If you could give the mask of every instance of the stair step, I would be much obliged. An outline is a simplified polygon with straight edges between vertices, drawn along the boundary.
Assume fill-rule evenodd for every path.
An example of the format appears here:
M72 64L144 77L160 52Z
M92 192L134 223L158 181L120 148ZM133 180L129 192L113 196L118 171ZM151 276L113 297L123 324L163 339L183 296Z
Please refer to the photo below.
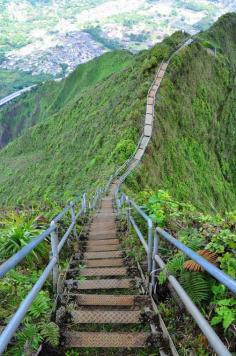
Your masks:
M135 296L131 295L111 295L81 294L72 294L72 293L68 295L75 296L76 296L76 300L79 306L80 305L94 305L99 306L97 305L104 306L133 306L134 304Z
M148 338L151 334L144 332L128 332L130 333L122 332L67 332L65 336L66 336L66 343L67 347L87 348L91 347L104 348L139 348L144 347Z
M85 276L122 276L127 275L127 268L123 267L118 267L120 268L87 268L83 269L80 271L80 275Z
M88 309L86 310L72 310L71 314L73 322L77 324L114 324L139 324L141 321L141 314L139 310L92 310Z
M109 252L110 251L106 252L85 252L84 254L84 258L87 259L98 259L111 258L122 257L122 252L118 251L113 251Z
M91 246L91 245L87 247L86 251L89 252L98 252L113 251L118 250L118 245L99 245Z
M108 239L104 240L92 240L94 241L88 240L87 245L87 247L95 246L106 245L119 245L119 239Z
M77 288L81 290L98 289L124 289L132 287L131 279L102 279L98 280L92 280L78 281L74 281L77 282Z
M83 261L87 267L104 267L123 266L124 264L122 259L120 258L116 258L114 259L109 259L89 260L85 260Z
M116 232L114 229L114 231L98 232L90 232L89 235L89 240L99 240L108 239L112 239L116 238Z

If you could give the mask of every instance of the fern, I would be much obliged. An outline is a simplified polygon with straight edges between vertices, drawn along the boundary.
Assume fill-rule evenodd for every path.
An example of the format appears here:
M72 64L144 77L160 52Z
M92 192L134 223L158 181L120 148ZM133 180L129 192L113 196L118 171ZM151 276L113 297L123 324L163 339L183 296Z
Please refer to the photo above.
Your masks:
M58 346L59 342L59 327L53 322L43 322L39 324L40 332L43 338L50 344L55 347Z
M40 316L44 315L50 310L51 306L51 301L49 297L47 292L43 291L41 291L36 298L34 302L29 310L29 315L35 318L39 318Z
M25 347L30 345L30 348L33 350L37 350L43 339L39 332L38 326L30 324L26 324L22 331L19 331L16 336L17 336L17 347L20 348L25 348Z
M205 241L203 237L201 236L197 230L197 229L192 228L188 228L186 229L181 231L179 235L179 240L188 247L195 251L202 249L204 247Z
M203 274L202 273L185 271L181 273L180 282L182 286L193 301L197 304L201 303L202 301L206 301L210 298L211 290L209 279Z
M183 266L185 259L184 255L182 253L178 253L170 260L169 260L166 266L167 271L171 274L175 275L175 276L179 274L179 273L183 271Z

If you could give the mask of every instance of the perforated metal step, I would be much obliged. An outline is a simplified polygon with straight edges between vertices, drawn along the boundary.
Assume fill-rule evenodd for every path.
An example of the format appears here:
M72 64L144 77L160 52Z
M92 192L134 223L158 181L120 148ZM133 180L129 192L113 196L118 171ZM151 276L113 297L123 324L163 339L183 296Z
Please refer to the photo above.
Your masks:
M67 347L87 348L91 347L104 348L139 348L144 347L147 340L150 334L149 333L141 332L126 333L124 332L108 332L110 333L102 332L67 332L65 336L66 336L66 343Z
M119 251L113 251L109 252L110 251L106 252L88 252L84 253L84 258L87 259L98 259L111 258L122 257L122 253Z
M86 266L89 267L108 267L119 266L123 266L124 264L122 259L120 258L116 258L114 259L108 259L90 260L85 260L83 261Z
M79 281L75 281L79 290L99 289L124 289L129 288L133 285L132 284L130 279L101 279L99 280L91 280Z
M94 240L92 241L88 240L87 245L87 247L95 246L104 245L119 245L119 240L117 239L106 239L104 240Z
M91 240L99 240L108 239L112 239L116 238L116 231L108 231L104 232L96 232L90 233L88 239Z
M114 251L118 250L118 245L99 245L91 246L91 245L87 247L86 251L89 252L101 252L110 251Z
M87 268L83 269L80 271L80 275L85 276L123 276L127 274L127 269L124 267L120 267L116 268Z
M79 294L75 294L73 295L77 297L76 298L78 305L85 305L110 306L133 306L134 302L135 296L131 295L101 295Z
M139 310L92 310L88 309L86 310L73 310L71 313L72 319L74 323L85 324L91 323L102 324L137 324L141 322L141 315Z

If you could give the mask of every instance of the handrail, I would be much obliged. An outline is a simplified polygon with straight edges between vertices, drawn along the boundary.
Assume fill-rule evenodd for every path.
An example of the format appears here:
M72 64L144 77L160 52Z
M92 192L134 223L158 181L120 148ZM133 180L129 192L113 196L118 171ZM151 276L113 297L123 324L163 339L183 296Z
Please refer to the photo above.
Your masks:
M183 288L174 276L170 275L166 278L168 278L169 282L183 303L185 307L189 313L193 318L203 333L207 338L212 347L218 355L223 356L231 356L231 354L218 336L208 322ZM155 260L162 270L165 268L165 264L162 260L159 255L155 255Z
M49 227L49 228L37 237L32 240L29 244L25 246L20 250L12 256L0 266L0 278L3 278L5 274L16 266L36 247L54 230L54 227Z
M0 335L0 354L3 353L14 334L37 295L42 288L50 273L53 272L53 288L56 295L59 275L58 270L59 254L72 231L73 231L76 236L76 222L79 217L85 214L87 210L86 197L84 193L82 196L77 198L65 207L52 221L49 227L37 237L12 256L0 266L0 278L3 278L7 272L11 270L21 262L29 253L49 236L51 236L51 255L50 260L38 280L20 305L3 331ZM59 243L58 238L57 224L64 216L67 212L71 212L71 222ZM98 188L95 195L95 209L104 192L103 189ZM81 207L76 215L75 211L75 203L80 202ZM91 207L92 210L94 207Z
M234 293L236 293L236 280L235 280L221 270L201 256L189 248L162 229L158 227L157 226L156 230L159 235L176 247L183 252L202 267L202 268L210 274L221 283L227 287L228 289Z
M186 246L162 229L158 227L155 230L153 246L151 246L151 264L152 262L151 270L148 270L151 280L150 291L153 291L155 284L155 273L157 270L157 264L163 269L165 265L158 253L159 243L159 237L162 237L191 258L204 268L204 270L213 276L217 280L228 288L232 292L236 293L236 281L215 266ZM196 323L202 331L217 354L221 356L230 356L231 354L208 322L183 288L174 276L170 275L167 278L185 306L187 310L192 316ZM123 204L128 205L127 213L128 225L132 225L142 244L149 258L150 249L146 242L142 233L138 227L136 222L130 211L130 205L139 213L139 215L147 221L151 219L136 203L123 194L119 197L117 197L117 203L120 210Z

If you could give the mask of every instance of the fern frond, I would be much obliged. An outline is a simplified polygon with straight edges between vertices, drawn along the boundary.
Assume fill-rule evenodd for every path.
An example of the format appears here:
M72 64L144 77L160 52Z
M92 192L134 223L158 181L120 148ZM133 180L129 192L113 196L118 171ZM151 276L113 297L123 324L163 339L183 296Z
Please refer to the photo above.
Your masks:
M59 342L59 329L58 325L53 322L45 322L39 324L40 332L43 338L50 344L55 347L58 346Z
M185 259L183 254L182 253L178 253L170 260L168 262L166 266L167 271L172 274L176 276L177 274L183 270L184 259Z
M209 299L211 291L210 287L210 283L206 276L203 273L185 271L181 274L180 281L180 282L182 286L193 301L194 302L198 304Z
M35 318L38 318L43 315L47 314L47 313L50 309L51 305L51 301L48 295L45 291L41 291L36 298L29 310L29 315L30 315Z

